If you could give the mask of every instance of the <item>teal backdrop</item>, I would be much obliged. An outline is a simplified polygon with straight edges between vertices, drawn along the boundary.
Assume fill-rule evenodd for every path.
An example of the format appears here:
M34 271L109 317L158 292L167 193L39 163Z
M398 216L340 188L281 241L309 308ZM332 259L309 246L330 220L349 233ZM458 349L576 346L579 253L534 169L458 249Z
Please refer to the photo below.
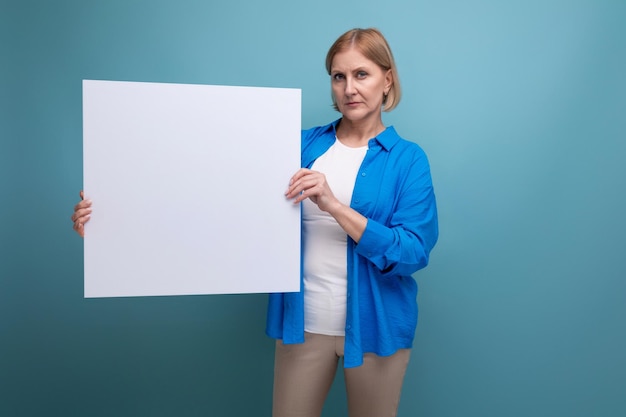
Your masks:
M378 27L385 33L395 53L404 90L403 103L384 119L408 139L418 142L430 156L440 213L441 236L427 269L416 274L419 285L420 321L400 407L399 416L458 417L626 417L626 1L620 0L315 1L273 0L257 1L145 0L72 1L0 0L0 416L270 416L274 343L264 335L265 295L244 295L95 299L83 299L83 242L72 230L69 218L82 186L82 79L93 79L302 88L303 128L326 123L339 116L332 110L323 57L336 36L353 27ZM347 415L340 373L324 410L324 417ZM148 209L128 203L128 216L140 216ZM186 225L202 213L189 213Z

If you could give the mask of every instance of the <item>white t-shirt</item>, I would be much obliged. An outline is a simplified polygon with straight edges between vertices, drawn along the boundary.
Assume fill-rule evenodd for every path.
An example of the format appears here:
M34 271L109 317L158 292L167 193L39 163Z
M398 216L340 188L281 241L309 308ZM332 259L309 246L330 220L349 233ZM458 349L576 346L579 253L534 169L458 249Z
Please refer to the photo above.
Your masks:
M303 256L305 332L336 336L345 336L347 272L347 234L330 214L319 209L316 204L307 199L302 204L303 228ZM351 148L337 140L328 150L314 162L312 169L323 173L335 197L344 204L350 205L353 190L357 174L367 151L367 147Z

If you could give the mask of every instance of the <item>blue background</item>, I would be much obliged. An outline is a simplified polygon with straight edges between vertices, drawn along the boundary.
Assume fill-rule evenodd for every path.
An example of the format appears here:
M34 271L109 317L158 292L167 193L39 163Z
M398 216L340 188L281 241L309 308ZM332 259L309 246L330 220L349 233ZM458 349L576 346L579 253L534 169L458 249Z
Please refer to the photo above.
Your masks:
M70 1L0 0L0 416L270 416L274 343L263 335L266 295L83 299L82 242L72 231L69 217L82 185L82 79L99 79L303 88L303 128L326 123L337 117L330 104L330 88L323 64L326 50L338 35L353 27L378 27L385 33L395 53L404 90L403 102L384 119L405 137L419 143L430 157L440 212L441 237L427 269L415 275L420 285L420 323L400 405L400 416L476 417L577 416L626 416L626 44L626 1L617 0L330 1L300 2L290 0L174 1ZM323 413L325 417L346 415L341 374ZM140 216L145 209L128 202L128 216Z

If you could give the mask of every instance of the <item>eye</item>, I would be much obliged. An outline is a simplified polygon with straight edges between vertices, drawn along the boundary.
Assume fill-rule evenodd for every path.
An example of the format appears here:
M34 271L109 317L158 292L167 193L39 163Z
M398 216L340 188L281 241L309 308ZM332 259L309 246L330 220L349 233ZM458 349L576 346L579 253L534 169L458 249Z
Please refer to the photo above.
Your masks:
M356 74L357 78L361 79L366 77L368 74L364 71L358 71Z
M344 75L341 73L336 73L332 75L332 79L335 81L340 81L344 79Z

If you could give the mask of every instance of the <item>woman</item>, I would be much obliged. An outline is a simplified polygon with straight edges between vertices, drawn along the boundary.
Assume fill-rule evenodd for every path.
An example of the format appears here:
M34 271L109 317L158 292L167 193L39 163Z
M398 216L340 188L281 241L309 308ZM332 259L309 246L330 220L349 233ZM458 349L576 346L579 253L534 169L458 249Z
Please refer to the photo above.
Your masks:
M302 132L302 167L291 177L285 196L295 204L302 204L302 284L300 293L270 294L266 333L276 341L273 416L278 417L319 416L337 369L339 358L343 358L349 413L353 417L384 417L396 415L402 386L417 323L417 285L411 274L426 266L438 235L436 206L427 158L419 146L399 137L393 127L384 127L381 111L391 111L400 101L400 87L393 55L383 35L377 29L353 29L340 36L331 47L326 58L326 68L330 76L333 102L342 117L330 124ZM84 236L84 225L91 213L91 201L80 201L72 217L75 231Z

